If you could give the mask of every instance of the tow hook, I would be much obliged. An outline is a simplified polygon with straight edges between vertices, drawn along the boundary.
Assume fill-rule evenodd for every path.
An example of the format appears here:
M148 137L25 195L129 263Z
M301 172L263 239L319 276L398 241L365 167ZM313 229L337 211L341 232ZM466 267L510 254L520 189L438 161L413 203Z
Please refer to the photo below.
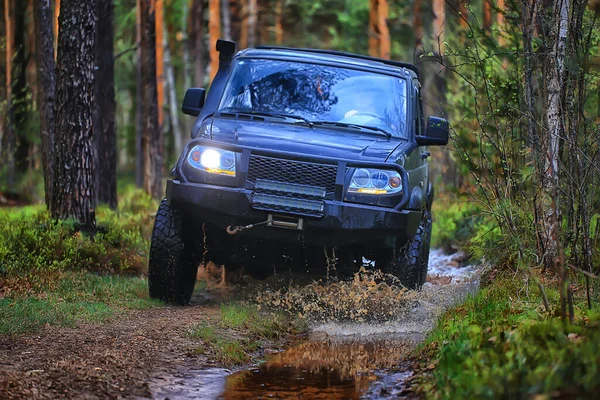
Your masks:
M252 224L251 224L244 226L231 226L231 225L226 227L226 232L230 235L234 235L244 230L250 229L255 227L258 226L266 224L270 222L269 220L258 223Z

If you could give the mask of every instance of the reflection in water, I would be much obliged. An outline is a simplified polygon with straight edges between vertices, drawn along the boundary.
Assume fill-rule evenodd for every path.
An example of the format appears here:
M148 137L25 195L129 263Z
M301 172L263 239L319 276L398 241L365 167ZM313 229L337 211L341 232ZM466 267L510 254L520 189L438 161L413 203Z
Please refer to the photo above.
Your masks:
M312 337L307 341L291 347L284 352L271 356L261 366L229 375L229 371L221 369L185 369L172 376L163 376L150 382L150 390L156 399L185 399L190 398L213 399L248 399L267 398L290 399L367 399L401 398L410 372L402 372L398 365L433 326L437 318L444 309L476 290L478 277L475 268L463 266L463 257L457 254L447 255L438 250L432 250L430 260L428 281L420 292L407 292L393 285L379 283L375 276L362 272L353 281L344 283L316 283L286 292L274 292L272 296L263 295L261 304L275 306L308 315L326 316L321 323L312 327ZM378 317L388 315L391 309L395 319L386 322L361 320L362 314ZM300 310L291 308L290 303L304 307ZM359 318L353 318L352 309Z
M381 339L364 342L349 341L339 342L326 339L322 341L307 341L271 357L260 367L231 375L226 379L225 390L219 398L224 399L276 398L357 399L366 393L373 381L378 379L375 373L378 370L388 370L397 366L398 361L402 360L415 344L407 340Z

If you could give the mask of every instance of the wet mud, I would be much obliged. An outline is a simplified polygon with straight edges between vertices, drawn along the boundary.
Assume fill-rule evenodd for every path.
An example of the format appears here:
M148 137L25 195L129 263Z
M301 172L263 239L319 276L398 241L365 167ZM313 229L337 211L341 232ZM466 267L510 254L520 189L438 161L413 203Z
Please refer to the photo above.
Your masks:
M260 295L255 299L260 305L283 308L309 320L311 329L308 337L290 345L285 351L269 355L264 362L238 371L216 368L185 368L172 375L155 377L149 387L155 399L201 398L206 399L256 399L265 398L288 399L304 398L319 399L368 399L411 398L405 391L405 382L412 374L403 363L407 356L434 325L437 317L449 306L459 301L478 287L477 268L464 264L465 257L459 253L448 255L437 249L431 251L428 281L419 292L407 291L391 282L367 271L347 282L316 282L269 291L270 296Z

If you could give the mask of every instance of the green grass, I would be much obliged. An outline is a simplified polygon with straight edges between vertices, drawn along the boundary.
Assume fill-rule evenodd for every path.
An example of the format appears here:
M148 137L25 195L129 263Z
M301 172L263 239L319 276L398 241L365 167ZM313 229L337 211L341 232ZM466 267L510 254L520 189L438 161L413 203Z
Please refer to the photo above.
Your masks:
M247 351L251 351L251 346L247 345L251 343L246 339L229 338L225 336L217 328L206 323L203 323L192 326L188 332L189 337L201 340L204 344L196 349L196 353L205 353L212 352L216 360L226 365L235 365L247 362L251 358Z
M225 303L220 305L220 327L242 330L248 334L259 339L278 339L287 334L299 332L305 329L304 322L291 318L289 314L283 313L269 313L259 311L256 306L232 303Z
M600 309L586 310L582 303L577 304L577 319L573 325L563 325L554 311L549 315L543 311L538 293L534 288L530 288L529 294L519 293L525 283L519 278L506 278L495 281L459 306L449 310L443 315L418 352L425 365L433 364L435 368L432 373L424 375L420 383L420 390L432 398L516 398L557 393L577 397L587 397L600 394L600 382L597 378L600 374ZM547 288L551 303L557 304L558 293L552 288Z
M221 304L219 318L211 324L205 322L193 325L188 331L188 337L202 341L201 345L196 348L195 352L209 355L221 363L232 366L248 362L254 352L261 349L267 341L279 339L288 334L300 333L306 329L304 322L295 320L285 314L272 314L260 311L255 307L233 303Z
M120 314L127 309L143 309L152 307L162 304L157 301L149 299L147 293L147 284L145 279L114 276L99 276L88 273L66 273L57 284L48 287L37 295L29 295L4 298L0 299L0 334L7 334L12 335L35 332L46 324L67 327L74 327L80 322L103 322Z
M5 297L0 299L0 334L19 334L39 330L43 325L74 326L80 321L101 322L119 314L127 309L142 309L155 306L160 303L149 300L146 280L135 276L146 270L150 235L158 202L139 189L129 186L122 191L117 212L101 205L96 211L98 230L93 236L80 230L76 220L54 221L42 204L13 208L0 208L0 289L0 295Z

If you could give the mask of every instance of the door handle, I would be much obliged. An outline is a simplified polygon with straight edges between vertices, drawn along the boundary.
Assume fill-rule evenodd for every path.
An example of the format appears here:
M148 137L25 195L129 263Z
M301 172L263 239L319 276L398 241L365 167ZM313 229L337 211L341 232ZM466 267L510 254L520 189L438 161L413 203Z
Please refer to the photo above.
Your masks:
M429 151L425 151L421 153L421 159L423 160L428 158L431 154Z

